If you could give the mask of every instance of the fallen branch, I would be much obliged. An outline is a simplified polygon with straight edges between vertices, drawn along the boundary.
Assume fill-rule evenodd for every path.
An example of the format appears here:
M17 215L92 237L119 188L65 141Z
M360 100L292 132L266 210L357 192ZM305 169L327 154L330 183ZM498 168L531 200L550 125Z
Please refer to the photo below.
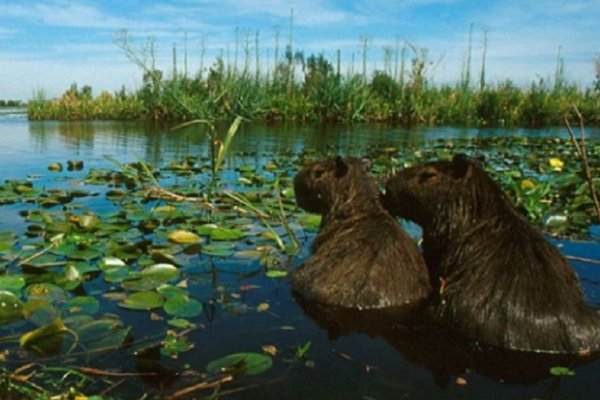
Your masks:
M104 370L88 367L78 367L78 370L86 374L91 375L101 376L120 377L126 377L149 376L155 376L159 374L153 372L142 373L130 372L116 372Z
M586 142L584 122L582 115L576 106L572 106L579 120L580 134L581 138L579 143L575 137L567 116L563 117L572 142L582 162L582 169L589 187L594 205L598 222L600 222L600 204L591 173L587 156Z
M201 390L212 388L222 385L224 383L230 382L234 379L233 375L226 375L216 380L212 381L204 381L200 383L180 390L165 398L170 400L175 399L181 398Z
M192 197L182 196L159 187L152 187L147 191L146 196L152 199L159 199L171 201L176 202L185 202L200 203L204 207L211 210L215 210L215 206L212 204L199 197Z
M61 234L57 235L51 239L51 244L47 246L47 247L28 257L21 261L17 264L18 267L23 266L23 265L28 263L34 259L40 257L59 244L64 237L64 234Z

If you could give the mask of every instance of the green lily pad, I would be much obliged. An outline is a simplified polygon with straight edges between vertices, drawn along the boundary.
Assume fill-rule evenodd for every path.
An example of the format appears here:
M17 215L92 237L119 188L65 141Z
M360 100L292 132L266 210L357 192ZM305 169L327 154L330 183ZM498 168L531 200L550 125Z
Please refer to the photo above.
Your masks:
M25 295L28 299L36 299L47 300L51 302L62 302L67 300L69 296L65 290L53 284L49 283L38 283L36 284L32 284L28 286L24 289Z
M56 318L49 324L35 329L22 335L19 340L21 347L33 349L44 355L49 355L54 354L59 351L63 338L63 334L68 330L61 318Z
M67 321L72 326L78 337L78 339L85 347L88 352L99 349L105 350L114 349L121 347L130 331L132 327L126 327L118 317L113 315L106 315L99 317L93 318L83 315L77 317L84 317L75 322Z
M59 314L55 307L48 300L40 299L34 299L30 300L23 305L22 310L23 317L35 324L39 326L43 326L48 324L59 316Z
M235 251L235 245L228 243L212 243L202 246L201 252L206 255L225 258L231 256Z
M100 306L99 302L96 298L88 296L79 296L71 299L66 303L65 307L69 313L73 314L77 313L88 314L94 314L98 312Z
M272 358L268 355L257 353L234 353L211 362L207 365L206 370L211 373L220 372L227 372L236 376L251 375L261 374L271 368L272 364Z
M233 228L229 228L217 227L210 232L210 236L212 240L218 240L216 241L227 240L238 240L246 237L246 233L239 229Z
M174 266L170 264L156 264L143 269L143 270L137 274L122 281L121 285L125 290L140 291L145 291L156 288L169 281L177 278L180 274L179 270Z
M571 369L567 367L555 366L550 369L550 371L551 375L556 376L574 376L575 372Z
M167 356L173 356L179 353L191 350L194 346L194 343L189 341L189 339L185 336L175 336L174 334L168 333L165 338L162 342L162 346L160 350L160 354Z
M183 244L189 244L196 243L200 241L200 237L197 235L191 232L183 230L172 231L168 236L168 239L174 243Z
M23 304L20 299L11 292L2 290L0 290L0 326L8 324L22 318L22 312Z
M196 300L185 295L176 295L171 297L165 302L163 307L166 313L172 316L188 318L196 317L202 313L203 307L201 303Z
M26 282L24 277L20 274L16 273L15 274L5 275L0 275L0 291L7 291L11 292L16 295L19 295L22 288L25 287Z
M124 308L136 310L149 310L162 307L164 303L164 298L160 294L155 291L144 291L132 294L126 298L119 305Z
M282 278L287 276L288 274L288 272L287 271L272 269L271 269L266 272L266 276L270 278Z

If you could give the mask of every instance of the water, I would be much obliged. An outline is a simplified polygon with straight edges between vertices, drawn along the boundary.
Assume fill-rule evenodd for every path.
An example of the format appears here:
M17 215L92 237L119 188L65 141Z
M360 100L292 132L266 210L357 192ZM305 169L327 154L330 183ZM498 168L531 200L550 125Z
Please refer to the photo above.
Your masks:
M215 297L215 288L226 287L236 291L244 308L205 303L205 313L194 321L202 326L188 336L196 347L174 359L152 353L133 358L126 349L89 361L90 367L128 371L161 371L161 378L127 379L109 394L137 399L145 391L153 396L198 383L198 375L171 376L176 371L203 371L208 362L231 353L248 351L261 352L262 346L273 345L280 351L267 374L242 379L237 383L223 386L222 391L232 391L228 398L255 399L519 399L538 398L567 399L594 399L600 391L600 360L577 366L573 377L557 378L549 376L548 367L556 365L572 366L571 359L477 351L430 324L403 325L381 316L349 315L301 303L294 298L286 281L265 278L257 263L227 260L213 262L205 258L184 270L195 298L206 300ZM2 112L0 116L0 176L2 180L28 177L42 184L51 184L54 175L47 170L48 163L85 160L85 169L112 166L105 154L123 162L142 159L155 166L190 155L208 158L210 151L205 132L200 127L173 132L166 128L116 122L75 123L27 122L22 114ZM226 168L230 169L242 164L264 165L275 154L296 154L302 151L311 151L360 155L371 145L392 146L416 146L440 138L468 138L516 135L535 137L567 137L563 128L535 130L436 128L407 129L380 125L281 125L245 124L237 135ZM103 311L121 314L125 323L133 326L133 340L144 340L164 328L164 321L148 321L148 314L124 310L111 303L103 304ZM590 303L600 308L600 266L574 262L574 267L580 275ZM599 244L560 241L564 253L584 257L598 257ZM0 207L0 230L19 228L23 220L15 214L15 207ZM310 341L308 364L292 360L295 348ZM297 264L307 255L312 236L304 238L304 252L292 263ZM85 288L90 292L108 290L100 283L91 283ZM259 313L251 310L264 301L270 304L268 312ZM588 137L595 142L600 138L600 129L588 129ZM74 180L85 175L84 171L69 175ZM456 383L458 378L466 380L466 385Z

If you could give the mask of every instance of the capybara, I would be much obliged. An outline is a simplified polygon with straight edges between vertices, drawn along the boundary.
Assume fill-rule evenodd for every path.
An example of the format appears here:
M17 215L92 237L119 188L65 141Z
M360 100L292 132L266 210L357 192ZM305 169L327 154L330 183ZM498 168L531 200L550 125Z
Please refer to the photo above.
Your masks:
M291 280L294 289L307 298L321 303L351 308L368 309L419 304L430 295L431 289L427 269L418 247L398 223L381 205L378 187L368 175L368 165L361 159L337 157L333 159L315 162L299 171L294 180L296 199L299 206L310 212L320 213L322 217L321 227L312 247L313 254L292 273Z
M423 230L423 254L430 272L431 281L438 295L436 314L462 334L483 343L514 350L562 353L583 353L600 350L600 318L597 312L588 306L577 277L564 256L543 237L542 233L520 214L498 184L487 175L479 164L463 155L456 155L452 161L430 162L402 170L387 182L383 203L391 213L420 224Z

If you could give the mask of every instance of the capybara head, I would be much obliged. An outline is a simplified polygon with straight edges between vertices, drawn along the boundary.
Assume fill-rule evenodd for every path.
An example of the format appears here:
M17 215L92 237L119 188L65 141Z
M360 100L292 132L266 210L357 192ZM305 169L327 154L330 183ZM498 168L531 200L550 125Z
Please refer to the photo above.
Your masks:
M355 192L364 191L371 193L377 188L367 175L370 165L370 161L353 158L343 158L338 156L332 159L314 162L299 171L294 180L294 189L298 206L310 212L323 214L330 210L333 204L340 199L347 199Z
M393 214L414 221L423 226L431 225L437 219L448 217L452 220L482 218L482 213L493 212L497 209L498 202L504 203L506 198L499 186L482 170L479 161L472 160L463 155L457 155L450 161L440 161L426 163L402 170L389 180L386 185L386 193L382 198L384 206Z

